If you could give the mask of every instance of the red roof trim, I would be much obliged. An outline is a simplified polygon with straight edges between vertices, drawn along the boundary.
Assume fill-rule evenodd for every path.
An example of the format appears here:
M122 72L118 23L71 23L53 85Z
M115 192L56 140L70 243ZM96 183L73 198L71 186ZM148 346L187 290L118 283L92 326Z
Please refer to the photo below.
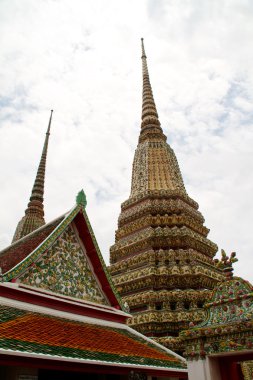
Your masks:
M69 302L52 294L52 298L48 295L43 294L38 292L34 288L34 292L19 288L7 286L0 286L0 296L11 299L27 303L50 308L51 309L67 312L88 317L126 324L127 314L123 315L113 311L114 310L99 309L99 305L95 304L93 308L92 305L78 304L74 303L76 299L73 299L73 304L71 301Z
M97 363L94 364L78 363L71 361L70 362L58 360L52 360L36 358L29 357L23 356L6 355L0 353L0 365L5 365L27 367L46 369L75 372L113 374L117 374L121 375L128 374L131 370L135 370L137 372L141 372L151 376L164 377L180 377L180 379L188 379L188 375L187 372L172 370L169 369L165 371L157 369L151 368L144 368L146 369L136 367L136 369L134 365L130 367L124 366L100 365Z
M96 248L94 244L92 236L86 221L86 219L82 212L79 212L74 219L74 222L78 230L79 236L86 250L86 253L90 260L93 266L94 271L100 282L102 289L108 298L112 306L118 309L121 309L121 306L118 301L117 297L116 297L109 281L107 277Z

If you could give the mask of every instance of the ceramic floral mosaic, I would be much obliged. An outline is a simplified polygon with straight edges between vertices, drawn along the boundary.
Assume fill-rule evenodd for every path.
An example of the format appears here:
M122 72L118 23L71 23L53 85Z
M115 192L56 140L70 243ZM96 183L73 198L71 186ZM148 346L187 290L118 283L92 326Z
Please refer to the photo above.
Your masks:
M20 276L20 281L25 284L49 290L57 293L102 304L106 304L108 303L102 293L95 278L85 253L81 247L71 226L69 226L58 239L51 248L50 248Z
M253 288L251 284L239 277L235 277L230 280L219 284L214 290L211 298L211 302L206 304L207 315L205 321L201 324L193 327L180 333L180 337L184 340L186 348L184 354L184 356L191 360L199 358L203 358L207 355L215 353L228 352L236 352L248 350L252 350L253 344Z
M205 325L209 325L230 322L234 322L238 321L243 320L247 317L251 318L253 311L253 302L252 298L253 292L252 286L244 280L235 278L233 280L223 283L217 287L213 295L212 302L206 306L211 306L209 320Z

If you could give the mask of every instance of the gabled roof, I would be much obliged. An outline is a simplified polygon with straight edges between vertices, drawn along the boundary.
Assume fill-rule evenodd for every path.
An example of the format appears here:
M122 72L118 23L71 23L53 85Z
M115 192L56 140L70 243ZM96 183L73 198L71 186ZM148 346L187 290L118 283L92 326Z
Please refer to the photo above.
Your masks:
M34 231L22 238L16 241L9 246L4 249L0 252L0 267L3 274L9 271L17 265L22 261L41 244L62 221L65 217L65 215L62 216L43 226Z
M85 210L86 204L86 198L83 190L77 195L77 204L73 209L63 216L33 232L21 239L4 250L0 254L0 266L2 265L2 274L0 278L2 282L10 281L14 282L34 263L52 246L63 232L73 223L78 232L79 237L86 251L86 254L93 267L94 273L99 282L102 289L108 300L110 305L114 307L123 309L123 306L112 282L101 254Z
M56 314L51 311L51 315L46 313L46 308L37 308L36 313L34 311L6 305L0 305L0 354L8 354L19 355L32 358L37 357L48 359L76 361L86 364L125 366L130 368L157 369L165 371L169 370L186 372L186 364L184 359L138 333L122 323L112 323L103 321L93 320L92 318L71 316L64 313Z

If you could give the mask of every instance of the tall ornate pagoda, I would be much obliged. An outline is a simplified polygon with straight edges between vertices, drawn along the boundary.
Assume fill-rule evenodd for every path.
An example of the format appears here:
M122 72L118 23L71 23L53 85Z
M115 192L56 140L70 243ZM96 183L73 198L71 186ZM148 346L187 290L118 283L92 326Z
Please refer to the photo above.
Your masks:
M128 323L134 328L145 335L151 336L166 346L181 351L178 335L180 331L188 327L190 322L197 323L204 319L203 304L218 281L224 280L224 276L221 270L215 266L213 259L217 250L217 246L207 238L209 229L204 226L204 218L198 210L198 204L187 195L176 157L173 150L168 143L160 124L150 82L147 64L147 59L142 38L143 101L141 129L138 143L133 162L131 192L129 199L122 204L116 234L115 243L110 250L110 272L117 288L123 299L128 305L133 316Z

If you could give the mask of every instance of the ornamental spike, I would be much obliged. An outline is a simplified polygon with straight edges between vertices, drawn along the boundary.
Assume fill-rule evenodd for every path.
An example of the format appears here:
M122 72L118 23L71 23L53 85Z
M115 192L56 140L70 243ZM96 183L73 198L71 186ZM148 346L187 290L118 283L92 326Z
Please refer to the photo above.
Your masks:
M142 52L142 57L140 58L145 58L143 57L147 58L146 55L144 45L144 38L141 38Z
M158 115L155 103L153 96L152 88L150 82L148 68L147 63L147 59L144 46L144 41L142 37L141 41L142 53L142 64L143 86L143 90L142 113L142 119L141 128L143 129L155 127L155 128L160 127L160 123L158 117Z
M76 198L76 204L79 205L83 206L85 208L87 204L87 201L86 196L83 189L78 193L78 194Z
M25 216L21 219L17 226L12 242L13 242L25 236L31 232L45 224L44 215L44 203L43 205L44 197L44 186L45 178L46 162L48 146L53 110L51 110L49 121L43 148L41 157L35 180L32 190L29 203L25 212Z

